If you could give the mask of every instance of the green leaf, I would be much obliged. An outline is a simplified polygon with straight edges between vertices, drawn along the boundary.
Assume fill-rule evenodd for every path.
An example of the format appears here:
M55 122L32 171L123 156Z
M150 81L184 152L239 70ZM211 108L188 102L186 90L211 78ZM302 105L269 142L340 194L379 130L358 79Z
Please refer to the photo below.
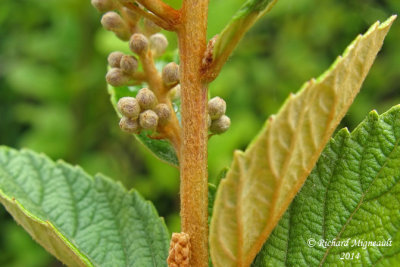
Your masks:
M134 190L127 192L121 184L114 182L108 178L101 175L91 177L78 167L74 167L60 161L55 163L46 157L27 150L18 151L4 147L0 147L0 201L17 221L39 243L60 260L69 266L166 266L166 259L168 255L169 235L163 219L159 218L154 207L150 202L146 201Z
M307 82L296 95L291 95L277 115L270 117L265 126L245 152L236 151L232 165L225 179L221 181L216 197L210 231L210 243L212 260L215 266L249 266L267 238L270 234L311 171L324 147L358 92L372 64L395 17L393 16L384 23L375 23L364 36L359 35L340 58L318 79Z
M282 218L254 262L254 266L336 266L346 264L369 266L400 266L400 237L398 229L400 228L400 146L400 105L379 116L374 110L351 134L344 128L330 141L303 187ZM364 248L359 241L364 242L372 241L380 242L392 240L384 246L371 245ZM332 246L326 245L322 241L349 241L340 246ZM360 256L351 260L340 260L341 257L352 257ZM309 246L306 242L310 242L315 246Z
M139 134L134 134L135 138L142 144L159 159L173 166L178 167L179 163L176 153L171 143L166 140L161 140L148 137L152 133L143 131ZM119 99L123 97L128 96L135 97L137 93L141 88L146 87L145 83L139 85L133 86L127 86L115 87L108 84L108 92L110 95L110 99L113 106L119 117L123 116L118 112L117 105ZM178 62L179 60L177 51L172 52L164 54L162 58L158 59L156 63L156 67L160 72L164 66L171 61ZM172 103L174 107L178 119L180 119L180 100L178 99Z

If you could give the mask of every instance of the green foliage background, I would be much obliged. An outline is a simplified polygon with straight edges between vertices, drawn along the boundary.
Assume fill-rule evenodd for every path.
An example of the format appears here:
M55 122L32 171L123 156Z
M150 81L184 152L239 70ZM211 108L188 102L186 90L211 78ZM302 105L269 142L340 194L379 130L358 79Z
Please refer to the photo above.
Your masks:
M107 53L116 50L128 51L127 45L119 41L111 34L100 28L100 15L90 5L90 1L72 0L55 1L21 0L1 0L0 5L0 144L18 148L25 147L48 154L53 159L61 158L71 163L80 165L90 173L101 172L120 181L128 188L135 187L148 199L152 200L172 231L179 231L179 183L177 170L155 159L131 137L121 132L118 127L118 119L109 102L104 79ZM232 118L232 127L225 135L212 137L209 144L209 168L210 178L214 178L223 167L229 166L234 149L244 149L269 115L276 112L289 93L297 91L303 82L322 73L354 38L376 20L385 20L389 15L400 12L400 2L396 0L328 0L324 1L306 0L296 1L280 0L271 12L248 33L217 79L210 87L211 96L222 96L228 103L227 114ZM400 102L400 24L395 22L375 63L359 95L342 124L352 129L374 108L380 113ZM0 206L0 266L61 266L34 242L20 227L16 225L4 209ZM209 38L218 33L242 4L244 0L211 0L209 15ZM169 34L172 49L176 48L176 38ZM180 1L167 1L176 7L180 7Z

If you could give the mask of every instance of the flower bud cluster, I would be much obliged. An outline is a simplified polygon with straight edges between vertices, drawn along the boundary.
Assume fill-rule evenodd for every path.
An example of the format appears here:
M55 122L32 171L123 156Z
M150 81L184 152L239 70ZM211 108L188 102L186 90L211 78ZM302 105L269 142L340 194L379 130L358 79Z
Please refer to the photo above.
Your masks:
M141 88L135 98L131 97L124 97L119 100L117 106L119 111L123 116L120 121L119 125L122 130L129 133L140 133L141 130L150 130L155 131L159 125L164 125L169 121L171 114L171 109L167 104L159 103L154 93L150 90L146 88Z
M106 79L109 84L113 86L122 86L127 84L132 78L132 76L136 71L138 67L138 63L137 59L133 56L129 55L125 55L121 52L116 51L111 53L108 57L108 62L111 67L106 76Z
M208 126L211 132L215 134L221 134L225 132L229 129L231 122L229 117L225 115L226 109L226 103L222 98L218 97L213 97L215 98L210 99L208 103Z
M169 255L167 261L169 267L189 267L190 255L190 244L189 235L183 232L181 233L174 233L172 234L172 238L170 242Z
M127 5L132 4L132 1L124 0L91 0L91 3L99 12L104 13L101 19L101 23L106 30L114 32L118 38L127 42L133 34L141 32L147 36L154 35L161 31L160 27L152 21L146 18L142 17L142 15L138 13ZM138 23L142 19L144 23Z

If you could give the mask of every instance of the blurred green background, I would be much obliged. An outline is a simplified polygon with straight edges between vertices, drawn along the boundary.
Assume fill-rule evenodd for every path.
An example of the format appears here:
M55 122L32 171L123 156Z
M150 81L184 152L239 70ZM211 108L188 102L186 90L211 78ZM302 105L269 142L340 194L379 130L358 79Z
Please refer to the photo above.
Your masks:
M165 217L170 231L179 231L179 183L177 170L157 160L131 137L121 132L118 127L118 119L109 101L104 80L107 54L115 49L128 51L127 44L120 42L111 34L101 29L99 21L101 16L90 4L90 0L0 0L0 144L18 148L26 147L47 154L54 159L61 158L73 164L79 164L91 174L101 172L121 182L128 188L136 188L148 199L154 202L161 216ZM305 81L322 73L357 35L363 32L376 20L382 20L400 11L400 0L302 0L298 1L280 0L272 12L258 22L241 43L217 79L210 87L211 95L224 97L228 104L227 113L233 122L231 128L225 135L212 137L209 144L209 174L212 179L224 166L229 166L233 150L245 148L269 115L276 112L288 94L297 91ZM373 109L383 112L393 105L400 103L400 24L398 20L392 28L363 88L341 125L352 129ZM31 239L0 206L0 266L62 266ZM209 15L209 37L218 34L244 0L211 0ZM176 46L176 40L172 34L168 34L173 50ZM180 1L166 1L176 7L180 7Z

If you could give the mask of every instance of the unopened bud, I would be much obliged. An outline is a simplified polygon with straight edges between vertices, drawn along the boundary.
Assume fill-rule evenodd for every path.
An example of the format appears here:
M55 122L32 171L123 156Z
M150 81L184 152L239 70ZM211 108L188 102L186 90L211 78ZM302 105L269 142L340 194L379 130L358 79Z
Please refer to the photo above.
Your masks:
M122 71L128 74L133 74L136 70L138 66L138 63L136 58L132 56L127 55L123 55L120 62L120 67Z
M166 85L170 85L179 82L179 65L174 62L170 62L172 63L169 63L163 68L162 73L162 77L163 81Z
M143 23L143 27L145 32L150 35L157 33L161 31L161 27L160 27L157 25L152 21L148 19L144 18Z
M139 133L140 131L140 126L136 119L127 118L128 117L122 117L119 123L120 128L125 132L130 133Z
M140 89L136 97L137 100L142 110L152 109L156 106L158 101L155 95L152 91L147 88L143 88L141 89Z
M216 134L220 134L226 132L229 128L231 123L230 118L225 115L222 115L219 119L213 120L210 128L211 132Z
M160 125L162 125L168 122L170 118L171 115L171 111L168 105L164 103L161 103L157 105L154 110L158 116Z
M158 117L156 113L152 110L146 110L140 114L139 119L140 126L144 129L149 130L155 130L157 126L158 122Z
M105 29L110 31L117 32L122 30L125 28L125 24L123 20L119 14L115 12L111 11L104 14L101 20L101 23Z
M135 98L131 97L123 97L121 98L120 98L117 105L118 109L123 116L133 119L137 119L139 116L140 111L140 107L139 104Z
M222 98L218 97L215 97L208 101L208 112L212 120L218 119L219 118L226 113L226 103Z
M156 56L157 57L163 55L168 45L168 41L166 37L162 34L161 33L157 33L150 36L149 42L150 40L150 47L153 52L154 56Z
M122 72L122 70L118 68L113 68L109 70L106 75L106 82L113 86L117 86L116 87L125 85L129 82L130 78Z
M107 59L108 60L108 64L113 68L119 68L120 66L121 58L125 55L121 52L117 51L110 53Z
M148 48L148 39L142 34L136 33L132 35L129 42L129 46L131 51L139 55L140 55L146 52Z
M91 0L91 4L100 12L105 12L113 10L115 7L115 2L112 0Z

